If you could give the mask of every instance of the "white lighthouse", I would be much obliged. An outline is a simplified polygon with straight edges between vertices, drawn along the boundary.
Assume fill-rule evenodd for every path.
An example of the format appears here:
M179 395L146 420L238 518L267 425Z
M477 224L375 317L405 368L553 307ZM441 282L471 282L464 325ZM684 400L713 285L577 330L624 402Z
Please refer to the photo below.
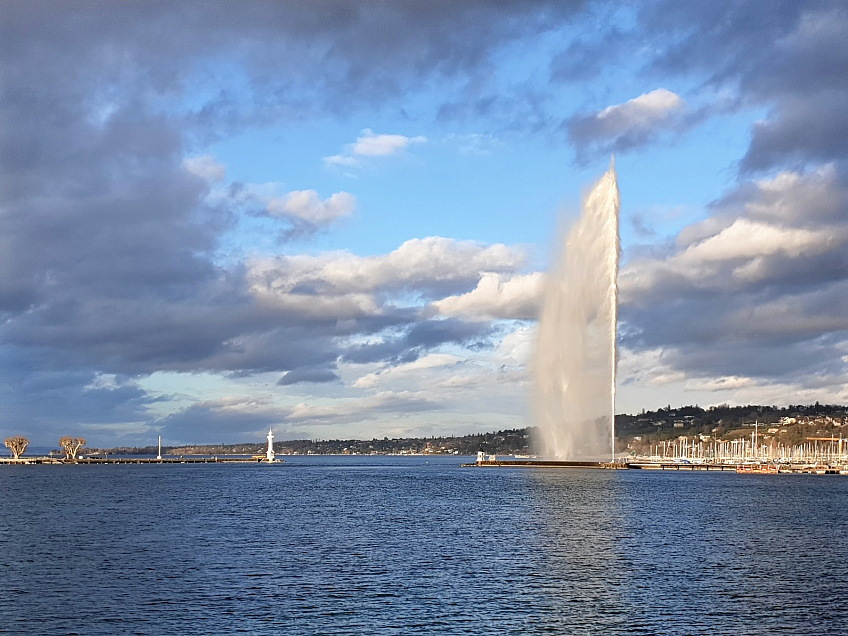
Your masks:
M270 464L275 461L275 454L273 448L273 442L274 436L271 428L269 428L268 437L267 435L268 445L266 455L267 460Z

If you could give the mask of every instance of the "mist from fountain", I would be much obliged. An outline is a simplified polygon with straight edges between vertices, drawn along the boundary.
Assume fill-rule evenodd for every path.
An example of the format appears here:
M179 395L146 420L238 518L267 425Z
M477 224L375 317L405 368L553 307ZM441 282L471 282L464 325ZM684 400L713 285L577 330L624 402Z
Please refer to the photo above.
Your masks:
M535 381L534 412L540 434L541 452L549 458L590 461L614 457L614 432L617 302L617 278L620 248L619 237L619 214L620 202L614 159L608 170L583 200L580 218L562 238L556 263L547 282L540 319L534 366Z

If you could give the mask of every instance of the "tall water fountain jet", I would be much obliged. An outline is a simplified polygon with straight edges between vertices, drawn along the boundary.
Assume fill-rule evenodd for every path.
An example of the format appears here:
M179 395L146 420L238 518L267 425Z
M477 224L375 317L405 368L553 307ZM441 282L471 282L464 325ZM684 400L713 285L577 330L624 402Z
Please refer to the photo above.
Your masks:
M560 244L560 251L548 281L542 308L534 366L536 380L535 413L545 456L564 460L599 460L614 454L614 431L617 309L617 277L619 261L619 216L620 200L613 158L607 173L596 183L583 202L581 217Z

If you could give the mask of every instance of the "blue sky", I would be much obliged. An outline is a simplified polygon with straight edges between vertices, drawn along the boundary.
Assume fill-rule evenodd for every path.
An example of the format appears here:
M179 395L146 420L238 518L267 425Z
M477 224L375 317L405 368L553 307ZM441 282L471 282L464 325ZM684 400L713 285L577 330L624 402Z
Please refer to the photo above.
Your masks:
M166 443L260 441L271 426L279 438L434 435L531 425L528 395L538 307L558 234L579 213L580 197L615 156L622 199L619 412L682 404L846 402L847 296L848 12L840 1L775 4L765 15L760 2L471 2L120 4L45 2L35 9L2 2L0 118L0 319L0 429L47 446L64 434L83 435L94 446L151 444L160 433Z

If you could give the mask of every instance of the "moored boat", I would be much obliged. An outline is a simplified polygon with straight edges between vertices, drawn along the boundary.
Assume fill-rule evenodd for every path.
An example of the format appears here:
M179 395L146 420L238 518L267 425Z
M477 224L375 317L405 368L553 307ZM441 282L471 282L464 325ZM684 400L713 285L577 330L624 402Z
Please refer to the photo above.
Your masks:
M779 469L778 465L769 463L770 464L741 464L736 467L736 472L742 474L779 474Z

